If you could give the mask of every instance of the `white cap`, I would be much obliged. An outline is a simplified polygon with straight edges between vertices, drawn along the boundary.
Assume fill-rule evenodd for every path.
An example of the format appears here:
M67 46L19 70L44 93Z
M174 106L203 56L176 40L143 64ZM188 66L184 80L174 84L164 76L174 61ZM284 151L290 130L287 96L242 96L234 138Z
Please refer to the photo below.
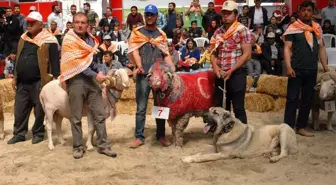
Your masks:
M229 1L226 1L223 3L222 10L232 11L234 10L238 10L238 6L236 2L231 0L227 0Z
M30 13L26 18L27 21L38 21L43 22L43 20L42 16L39 12L33 11L34 12L30 12Z
M103 37L103 40L112 40L111 36L109 35L107 35Z
M275 38L275 34L273 32L269 32L267 35L267 38Z

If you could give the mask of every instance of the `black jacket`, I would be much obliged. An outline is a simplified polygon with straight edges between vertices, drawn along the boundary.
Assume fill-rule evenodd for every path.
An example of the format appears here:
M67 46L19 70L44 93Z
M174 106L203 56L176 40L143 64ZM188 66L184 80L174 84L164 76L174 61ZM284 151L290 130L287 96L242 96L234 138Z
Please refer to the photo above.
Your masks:
M3 24L4 37L3 40L8 41L15 40L19 40L21 31L20 28L20 23L18 19L13 16L9 16L11 17L6 17L6 20L8 24Z
M216 21L218 27L220 25L221 17L219 14L217 14L215 10L213 11L211 11L207 10L204 15L202 21L202 25L204 29L205 30L206 30L210 27L211 23L212 20L216 20Z
M267 41L265 42L261 45L262 51L261 60L265 60L266 61L271 62L272 58L272 53L271 46ZM282 52L279 45L277 44L276 43L276 47L278 51L278 59L276 60L281 61L283 57L282 56Z
M110 30L114 30L115 23L116 23L118 22L119 24L119 20L115 17L113 17L111 21L109 22L111 23L108 23L108 19L106 18L101 19L99 23L99 28L100 26L103 31L103 27L106 25L109 25L110 29Z
M255 6L251 7L250 6L249 12L249 16L251 19L251 26L255 25L254 24L254 20ZM267 25L268 23L268 14L267 10L263 7L261 7L262 9L263 15L263 19L264 25Z

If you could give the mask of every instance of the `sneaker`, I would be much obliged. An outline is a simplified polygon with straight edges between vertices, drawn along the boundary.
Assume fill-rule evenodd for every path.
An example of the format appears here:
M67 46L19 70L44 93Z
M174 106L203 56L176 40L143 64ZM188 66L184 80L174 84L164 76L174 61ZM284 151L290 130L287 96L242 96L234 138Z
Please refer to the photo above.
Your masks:
M84 150L82 149L76 148L78 149L74 149L73 155L74 159L78 159L82 158L84 154Z
M10 145L12 144L16 144L16 143L25 141L25 138L23 137L18 136L14 136L6 143Z
M304 129L298 129L296 132L296 134L298 134L302 136L309 137L314 137L314 134L309 132Z
M139 140L141 139L137 139L135 140L130 144L130 148L136 149L137 148L141 146L142 145L144 145L144 141Z
M105 148L103 149L98 149L98 153L103 154L107 156L115 158L116 156L117 158L117 154L110 149L112 148Z
M40 136L33 136L32 140L32 144L37 144L43 141L44 139L44 137Z
M163 137L159 139L160 144L165 147L167 147L171 145L172 144L167 138Z

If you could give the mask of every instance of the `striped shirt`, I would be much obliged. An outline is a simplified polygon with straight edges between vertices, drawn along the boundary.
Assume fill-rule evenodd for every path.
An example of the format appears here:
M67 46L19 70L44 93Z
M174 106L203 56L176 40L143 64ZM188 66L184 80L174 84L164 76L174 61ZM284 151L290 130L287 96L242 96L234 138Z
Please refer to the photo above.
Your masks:
M242 44L250 44L252 43L253 33L250 31L245 26L245 28L241 30L234 33L231 37L227 39L221 44L217 47L216 52L217 60L217 64L222 70L226 71L231 69L237 62L239 58L243 53L242 48ZM226 30L223 26L216 30L213 37L217 38L217 35L225 34Z

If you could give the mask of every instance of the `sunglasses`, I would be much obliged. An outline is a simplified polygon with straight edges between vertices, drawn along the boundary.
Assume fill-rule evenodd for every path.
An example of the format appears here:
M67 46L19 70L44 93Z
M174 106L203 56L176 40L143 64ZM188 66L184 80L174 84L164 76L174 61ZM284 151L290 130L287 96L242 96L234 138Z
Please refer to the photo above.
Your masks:
M151 16L152 17L157 15L157 14L146 12L148 13L145 13L146 18L147 17Z

